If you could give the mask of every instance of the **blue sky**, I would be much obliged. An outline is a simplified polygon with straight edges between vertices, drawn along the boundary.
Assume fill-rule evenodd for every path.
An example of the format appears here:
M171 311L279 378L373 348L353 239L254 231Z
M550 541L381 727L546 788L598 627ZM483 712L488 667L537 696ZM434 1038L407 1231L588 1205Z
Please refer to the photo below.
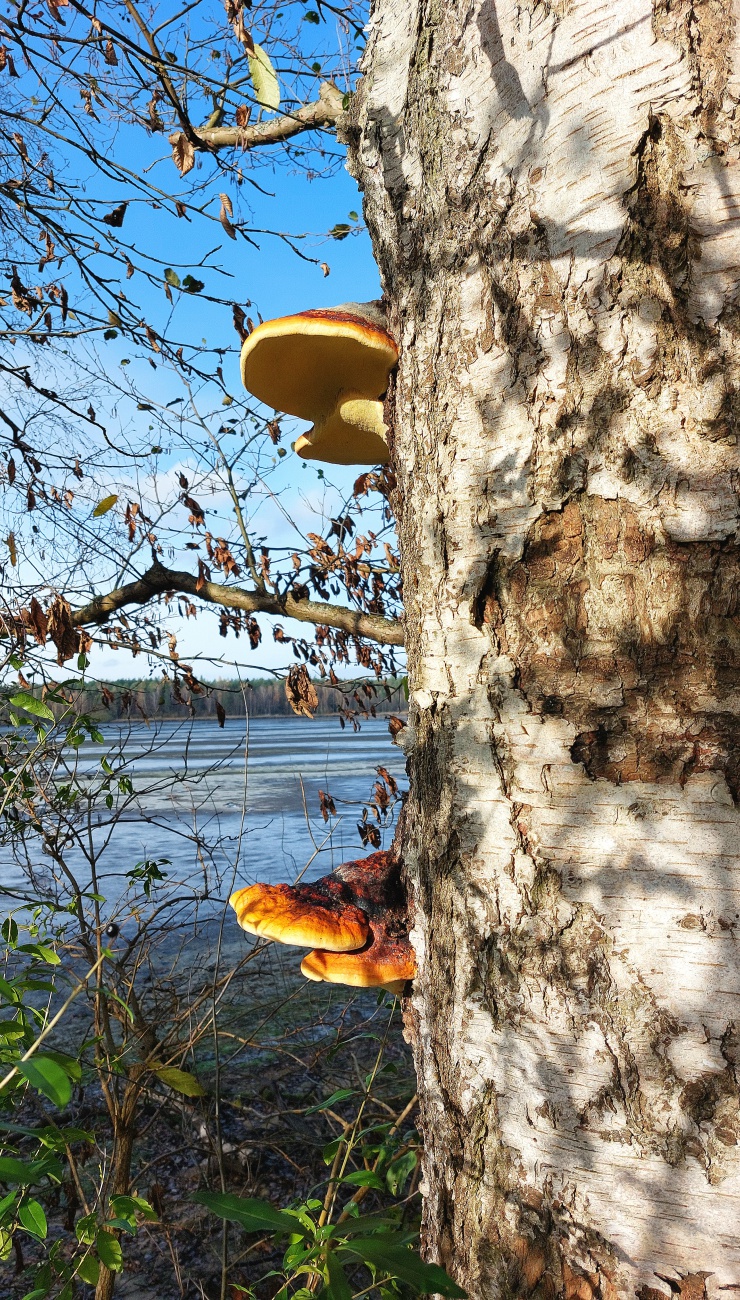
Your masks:
M304 309L376 298L381 291L368 235L363 229L339 241L325 236L337 222L350 222L349 212L361 214L361 194L344 167L333 177L308 180L303 173L291 174L284 166L260 167L256 174L262 188L273 192L266 196L247 185L230 190L236 216L242 215L252 228L272 228L292 234L314 232L297 245L308 255L330 265L328 277L318 266L298 258L282 240L269 235L257 235L259 250L240 238L236 243L225 237L219 224L214 227L219 248L208 261L229 271L228 281L214 270L198 271L198 260L204 247L203 229L171 218L172 242L166 259L182 275L191 270L206 282L206 289L243 302L249 298L265 320ZM196 620L173 620L181 656L191 661L201 656L222 656L223 666L203 663L199 670L206 679L232 673L235 660L251 675L293 663L293 656L272 641L270 620L262 618L263 640L257 651L251 651L245 638L221 638L216 635L216 618L202 615ZM290 451L278 469L282 507L305 528L317 528L312 512L326 495L326 481L319 478L317 465L303 462ZM235 344L229 313L193 296L182 296L178 303L178 336ZM297 544L283 514L264 501L257 512L256 527L275 546ZM111 678L129 675L144 664L141 658L134 665L124 653L97 649L91 666L96 676ZM147 234L139 225L148 220L148 208L134 204L127 219L127 234L133 243ZM348 490L359 469L325 468L326 477L341 490ZM234 396L241 391L236 351L224 360L224 377ZM172 183L172 164L167 158L160 165L162 188ZM173 474L189 469L185 460L170 458L166 468ZM286 631L305 636L311 629L282 619ZM130 350L120 341L114 348L122 354ZM224 181L214 181L209 188L215 192ZM162 371L163 386L173 381ZM295 432L305 427L295 422Z
M84 457L84 480L71 482L80 543L58 530L33 541L34 517L25 513L25 496L18 501L17 526L28 539L19 572L44 598L68 558L78 584L69 594L75 605L86 598L89 574L97 592L130 579L149 565L149 545L141 540L133 568L123 568L126 502L138 500L156 518L158 491L170 510L156 526L165 565L196 571L196 552L184 546L203 537L191 530L179 483L182 474L200 495L212 536L233 536L234 505L223 490L202 482L209 436L237 417L242 421L224 436L231 449L242 450L255 428L248 411L239 409L238 338L232 323L231 302L242 304L255 321L308 309L376 298L380 288L369 239L361 224L361 196L343 164L331 176L312 178L282 150L257 150L244 156L242 184L233 171L241 163L238 153L223 155L224 171L207 155L196 155L195 169L180 179L165 135L127 124L127 112L98 118L80 113L78 83L65 84L63 67L52 62L56 93L66 96L68 144L39 139L53 151L55 172L96 218L125 203L123 226L100 225L95 250L88 241L87 268L101 277L108 300L89 317L82 305L82 336L67 346L88 369L79 372L57 353L58 388L72 384L75 402L93 405L114 447L136 448L137 455L112 456L107 444L84 441L89 431L70 428L70 448L60 440L52 411L47 437L62 481L69 468L69 449ZM301 533L324 531L321 516L334 516L360 470L306 463L287 449L303 425L283 420L283 459L264 438L260 469L268 477L243 504L251 533L274 548L302 549ZM295 662L272 641L270 620L262 618L263 642L253 653L245 639L220 639L212 614L180 622L171 611L167 622L177 634L180 657L195 662L204 678L232 672L235 658L250 675ZM210 379L195 393L205 420L186 427L178 422L188 396L181 379L155 352L126 336L128 327L141 338L142 315L147 325L186 346L207 340L206 369L214 372L220 361L228 396ZM299 9L298 30L304 70L296 84L287 70L282 92L316 97L321 76L334 74L342 91L350 86L340 73L352 61L346 38L337 42L331 24L305 24ZM216 85L235 43L220 4L199 19L209 22L203 56L214 58ZM90 666L94 675L109 678L147 671L146 659L96 647ZM335 156L339 148L330 133L295 138L290 148L314 169L323 166L317 148ZM250 237L230 239L219 219L222 192L228 195L237 228L242 222ZM108 254L111 239L152 275L151 284L138 268L131 279ZM104 98L119 75L94 51L89 56ZM193 122L206 120L211 98L192 83L187 93ZM186 293L164 283L167 267L184 280L188 273L204 283L202 294ZM29 356L47 384L52 381L53 356L31 350ZM36 104L34 75L27 71L14 89ZM91 141L114 166L102 169L85 155ZM68 258L60 275L76 300L74 264ZM94 507L113 493L119 501L104 518L94 516ZM356 231L340 241L328 236L332 226L347 222ZM174 215L172 198L187 204L192 221ZM262 231L284 232L310 261L298 256L283 239ZM279 35L262 36L279 64ZM287 631L311 638L310 626L284 623ZM320 55L321 74L305 72L315 52ZM49 568L48 546L59 548ZM365 513L361 526L365 531L374 524ZM70 35L82 20L71 15ZM202 656L220 657L223 662L207 664ZM208 302L209 293L227 302Z

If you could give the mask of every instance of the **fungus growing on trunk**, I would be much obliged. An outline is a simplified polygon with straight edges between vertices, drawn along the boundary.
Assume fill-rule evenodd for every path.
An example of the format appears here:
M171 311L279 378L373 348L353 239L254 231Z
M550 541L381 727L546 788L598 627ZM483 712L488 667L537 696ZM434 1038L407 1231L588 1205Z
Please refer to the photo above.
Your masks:
M311 884L285 885L258 884L235 892L230 899L241 927L251 933L285 943L312 948L301 964L302 973L309 979L362 987L383 987L394 993L401 993L407 981L416 976L415 958L408 937L405 896L398 858L391 852L377 852L363 859L342 864L336 871Z
M307 311L261 324L245 340L241 355L241 375L245 388L260 400L278 410L313 422L313 429L296 439L295 450L303 457L339 464L379 464L389 460L382 399L398 357L396 345L384 327L384 317L379 303L349 304L339 307Z
M274 885L259 883L234 893L230 899L240 926L247 932L287 944L311 948L319 946L333 952L340 952L355 949L364 944L369 934L368 918L352 901L351 893L343 883L328 875L314 884Z

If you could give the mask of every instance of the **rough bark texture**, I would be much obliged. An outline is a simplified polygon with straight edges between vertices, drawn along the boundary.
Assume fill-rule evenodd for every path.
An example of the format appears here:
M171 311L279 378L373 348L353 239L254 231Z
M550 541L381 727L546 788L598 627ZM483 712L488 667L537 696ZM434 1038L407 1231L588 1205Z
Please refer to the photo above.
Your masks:
M740 1291L740 617L738 394L740 379L740 0L376 0L349 140L402 360L389 404L403 558L411 691L409 832L406 848L420 970L409 1018L423 1098L427 1247L476 1297L715 1296Z

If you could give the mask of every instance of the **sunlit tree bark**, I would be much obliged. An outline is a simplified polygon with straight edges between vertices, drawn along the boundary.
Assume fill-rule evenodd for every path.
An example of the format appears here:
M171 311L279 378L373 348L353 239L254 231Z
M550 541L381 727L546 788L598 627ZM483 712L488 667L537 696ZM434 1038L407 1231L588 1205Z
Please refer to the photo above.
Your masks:
M401 356L392 406L411 694L408 752L411 787L407 852L420 970L409 1015L423 1101L427 1248L477 1297L516 1295L590 1297L727 1294L740 1286L740 1045L738 741L738 289L740 278L738 107L740 72L736 0L465 0L377 0L348 134Z

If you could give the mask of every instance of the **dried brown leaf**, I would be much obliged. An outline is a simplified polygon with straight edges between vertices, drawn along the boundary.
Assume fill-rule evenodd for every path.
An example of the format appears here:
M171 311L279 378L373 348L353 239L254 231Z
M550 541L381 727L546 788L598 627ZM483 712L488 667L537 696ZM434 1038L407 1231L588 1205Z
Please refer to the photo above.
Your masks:
M229 219L233 211L231 202L227 194L220 194L221 204L219 219L224 229L231 239L236 240L236 229Z
M70 604L60 595L56 595L52 601L47 614L47 628L48 636L53 642L57 650L57 661L60 666L79 652L79 640L77 632L73 625Z
M194 165L194 159L195 153L193 145L187 138L183 132L179 132L173 143L172 150L173 159L182 177L188 174Z
M123 202L102 218L103 222L111 227L118 228L122 226L128 204Z
M286 697L293 711L298 715L313 718L318 705L318 697L305 665L292 665L285 683Z

